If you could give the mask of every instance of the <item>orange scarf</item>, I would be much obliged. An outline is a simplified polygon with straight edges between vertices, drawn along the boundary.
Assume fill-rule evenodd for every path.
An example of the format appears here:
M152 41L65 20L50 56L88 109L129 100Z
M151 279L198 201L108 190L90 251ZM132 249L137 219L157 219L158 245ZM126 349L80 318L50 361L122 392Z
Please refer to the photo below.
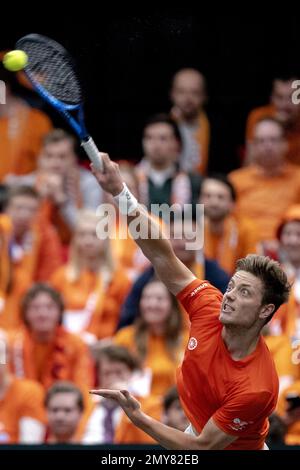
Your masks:
M43 368L43 375L39 379L34 355L35 343L29 330L26 328L19 332L13 342L11 354L14 372L17 377L25 377L32 380L39 381L45 388L49 388L55 381L62 380L70 380L68 358L66 353L66 349L68 342L68 334L62 326L57 326L53 341L49 346L49 347Z
M199 162L198 171L200 175L205 175L207 171L208 159L208 152L210 140L210 124L206 114L204 111L201 111L199 118L199 123L197 131L195 135L195 139L199 144L201 151L201 159Z

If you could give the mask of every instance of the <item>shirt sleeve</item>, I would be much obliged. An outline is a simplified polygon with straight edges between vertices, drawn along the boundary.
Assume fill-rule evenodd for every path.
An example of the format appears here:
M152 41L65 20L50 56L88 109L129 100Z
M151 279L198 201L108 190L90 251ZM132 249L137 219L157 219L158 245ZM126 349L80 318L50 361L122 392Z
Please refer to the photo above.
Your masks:
M269 391L258 393L241 394L230 399L220 408L214 413L213 418L216 425L227 434L240 437L247 435L253 432L253 431L261 429L266 419L272 413L272 397Z
M178 294L177 293L177 298L183 306L188 314L191 321L202 318L219 318L222 300L222 295L220 291L214 287L207 281L195 279Z

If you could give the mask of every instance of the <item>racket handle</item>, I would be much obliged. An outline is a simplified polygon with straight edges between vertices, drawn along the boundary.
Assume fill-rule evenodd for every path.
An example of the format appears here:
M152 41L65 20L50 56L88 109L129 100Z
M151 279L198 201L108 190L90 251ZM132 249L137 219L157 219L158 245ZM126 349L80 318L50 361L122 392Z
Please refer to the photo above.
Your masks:
M89 137L87 141L82 141L81 144L88 156L91 161L97 170L103 171L103 165L100 152L99 151L92 137Z

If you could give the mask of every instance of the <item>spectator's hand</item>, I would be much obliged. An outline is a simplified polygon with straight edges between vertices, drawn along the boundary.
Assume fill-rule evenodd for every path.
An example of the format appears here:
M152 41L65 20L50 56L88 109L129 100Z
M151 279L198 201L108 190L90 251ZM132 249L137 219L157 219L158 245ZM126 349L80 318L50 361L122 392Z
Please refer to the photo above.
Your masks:
M61 205L67 200L67 196L64 189L64 181L62 175L52 174L44 174L39 188L39 192L42 196L42 197L50 199L55 205Z
M96 169L91 163L91 170L102 188L107 192L115 196L121 193L123 189L123 181L120 173L118 164L112 162L107 154L101 153L101 156L103 164L103 172Z

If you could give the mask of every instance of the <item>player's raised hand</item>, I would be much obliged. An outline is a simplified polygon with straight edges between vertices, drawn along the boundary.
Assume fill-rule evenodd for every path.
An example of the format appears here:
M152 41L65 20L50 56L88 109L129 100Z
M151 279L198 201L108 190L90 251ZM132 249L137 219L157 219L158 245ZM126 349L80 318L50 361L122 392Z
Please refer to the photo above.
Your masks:
M123 183L118 164L111 161L108 154L102 153L100 155L103 165L103 171L97 170L93 164L90 165L92 173L93 173L102 188L107 192L115 196L121 193L123 189Z

